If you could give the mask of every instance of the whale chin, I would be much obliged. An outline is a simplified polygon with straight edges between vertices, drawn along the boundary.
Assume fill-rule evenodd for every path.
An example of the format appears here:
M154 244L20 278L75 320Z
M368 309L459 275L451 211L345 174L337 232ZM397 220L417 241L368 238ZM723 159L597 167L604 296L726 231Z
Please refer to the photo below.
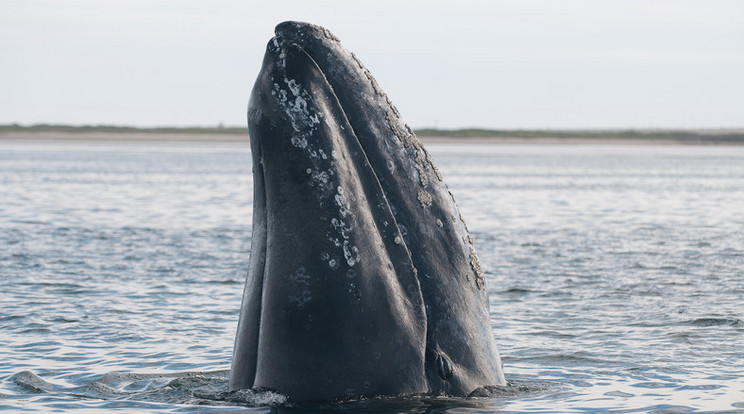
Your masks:
M464 397L484 387L506 385L489 321L488 297L473 241L449 191L433 161L359 58L343 49L338 39L325 28L295 21L278 24L252 92L248 112L254 175L253 229L250 260L231 369L230 389L262 388L278 391L294 401L323 400L353 396L401 395L431 393Z

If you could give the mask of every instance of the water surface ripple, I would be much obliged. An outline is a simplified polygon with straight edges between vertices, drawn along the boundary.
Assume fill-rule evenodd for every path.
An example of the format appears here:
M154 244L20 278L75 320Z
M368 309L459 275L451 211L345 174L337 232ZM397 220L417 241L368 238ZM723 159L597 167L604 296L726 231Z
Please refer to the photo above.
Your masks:
M282 403L282 396L273 393L227 392L226 383L250 245L252 188L250 150L245 143L0 142L0 409L31 412L65 411L220 412L386 412L390 413L477 412L744 412L744 147L723 146L427 145L457 200L472 232L488 279L492 324L513 392L491 399L412 398L352 401L337 406L268 408L261 405Z

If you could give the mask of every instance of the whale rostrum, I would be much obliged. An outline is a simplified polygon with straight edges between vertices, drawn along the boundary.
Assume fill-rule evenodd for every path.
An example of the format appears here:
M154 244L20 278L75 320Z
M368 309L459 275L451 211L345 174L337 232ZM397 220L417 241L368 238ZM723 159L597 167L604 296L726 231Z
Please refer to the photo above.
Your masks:
M353 396L432 394L463 396L506 383L489 320L488 292L473 241L451 193L430 156L367 69L327 29L306 23L284 22L275 27L276 36L269 41L262 67L252 91L248 111L254 178L253 222L250 259L230 375L230 389L269 389L282 393L294 401L323 400Z

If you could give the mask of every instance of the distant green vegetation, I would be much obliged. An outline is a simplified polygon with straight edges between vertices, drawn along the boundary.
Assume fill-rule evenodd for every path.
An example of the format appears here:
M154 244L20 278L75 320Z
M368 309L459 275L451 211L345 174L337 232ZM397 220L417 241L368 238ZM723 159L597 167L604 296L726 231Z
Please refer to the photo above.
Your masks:
M0 133L5 132L57 132L80 133L93 133L97 132L116 133L173 133L196 134L248 134L247 127L163 127L143 128L124 126L102 125L85 125L79 126L48 124L38 124L26 126L15 124L8 125L0 125Z
M733 132L726 130L717 131L713 130L603 130L506 130L472 129L443 130L438 129L416 129L416 134L420 136L437 137L470 138L511 138L534 139L546 138L567 139L623 139L646 140L663 140L683 142L732 143L744 142L744 130Z
M623 139L646 140L661 140L685 143L744 143L744 130L638 130L634 129L620 130L498 130L473 128L448 130L427 128L414 130L419 137L478 138L504 138L537 139L545 138L558 139ZM10 124L12 125L0 125L0 133L13 132L46 132L91 133L101 132L112 133L136 133L201 134L230 134L247 135L247 127L165 127L143 128L123 126L101 125L88 125L80 126L45 124L27 125Z

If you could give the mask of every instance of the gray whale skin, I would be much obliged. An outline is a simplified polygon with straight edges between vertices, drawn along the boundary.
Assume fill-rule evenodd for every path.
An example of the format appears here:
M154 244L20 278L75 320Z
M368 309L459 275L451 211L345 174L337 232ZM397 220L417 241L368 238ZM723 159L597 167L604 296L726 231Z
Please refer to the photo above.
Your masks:
M506 384L489 320L488 293L472 240L451 194L431 158L366 68L327 29L306 23L286 22L279 24L269 44L247 108L253 161L254 191L251 253L229 380L230 389L268 389L286 395L290 401L329 400L360 396L427 394L457 396L478 395Z

